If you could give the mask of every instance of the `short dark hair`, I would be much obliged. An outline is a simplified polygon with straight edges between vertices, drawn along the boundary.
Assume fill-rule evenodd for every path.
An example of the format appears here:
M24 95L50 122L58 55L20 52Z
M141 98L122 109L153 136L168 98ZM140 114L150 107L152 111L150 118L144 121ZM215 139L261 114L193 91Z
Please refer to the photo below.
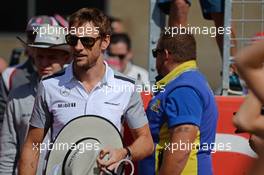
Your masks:
M116 44L120 42L121 42L127 45L127 49L130 50L131 48L131 41L129 36L127 35L129 34L123 33L114 33L116 34L112 34L110 40L110 45L112 44Z
M109 16L110 22L110 23L117 22L121 22L123 21L119 18L111 16Z
M99 27L99 35L102 37L104 37L111 34L111 27L109 18L103 12L98 9L94 8L83 8L75 12L70 16L69 21L69 28L71 28L73 26L80 26L87 22L92 22L95 27Z
M173 36L166 34L164 34L163 31L159 40L158 45L159 49L166 49L170 52L175 56L175 62L185 62L191 60L196 60L196 42L194 36L191 34L177 34Z

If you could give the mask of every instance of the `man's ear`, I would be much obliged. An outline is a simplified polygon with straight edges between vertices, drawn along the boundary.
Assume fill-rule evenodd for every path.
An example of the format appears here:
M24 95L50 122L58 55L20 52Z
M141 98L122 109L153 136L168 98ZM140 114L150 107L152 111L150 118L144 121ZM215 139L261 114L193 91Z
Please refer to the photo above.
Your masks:
M164 49L164 53L165 57L164 55L164 61L169 61L170 58L170 54L168 50L166 49Z
M106 50L110 43L110 35L106 35L103 39L101 44L101 48L102 50Z
M132 61L133 55L132 51L130 50L127 55L128 60L131 61Z

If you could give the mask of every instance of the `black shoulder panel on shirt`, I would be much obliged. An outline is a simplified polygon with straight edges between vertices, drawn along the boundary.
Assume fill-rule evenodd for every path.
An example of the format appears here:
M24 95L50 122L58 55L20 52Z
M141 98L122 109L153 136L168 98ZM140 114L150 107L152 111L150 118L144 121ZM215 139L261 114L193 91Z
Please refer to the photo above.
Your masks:
M114 75L114 78L119 79L130 82L130 83L135 84L135 81L129 78L122 76L118 75Z
M65 68L60 71L56 73L46 77L41 80L46 80L52 78L53 78L64 75L65 73Z

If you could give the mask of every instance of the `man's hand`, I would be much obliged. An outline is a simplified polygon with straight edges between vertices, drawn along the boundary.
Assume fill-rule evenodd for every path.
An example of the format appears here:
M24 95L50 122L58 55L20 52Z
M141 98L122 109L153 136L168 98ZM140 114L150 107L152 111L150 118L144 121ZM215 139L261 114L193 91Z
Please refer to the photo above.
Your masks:
M129 146L130 153L133 160L140 160L148 156L153 152L154 148L154 146L150 131L148 123L140 128L132 129L130 129L132 135L134 139L134 142L130 145ZM113 170L116 166L118 162L126 157L128 153L127 150L123 148L119 149L107 148L103 148L105 149L102 149L97 159L97 162L100 169L104 170L108 169ZM108 160L106 160L107 156L108 154Z
M263 138L259 137L255 135L251 135L249 140L249 144L252 150L255 150L253 151L259 155L257 156L264 158L264 149L263 151L264 142Z
M112 148L108 147L101 150L97 159L98 167L104 171L110 170L114 170L116 167L118 162L126 157L128 153L127 154L127 150L123 148L117 149Z

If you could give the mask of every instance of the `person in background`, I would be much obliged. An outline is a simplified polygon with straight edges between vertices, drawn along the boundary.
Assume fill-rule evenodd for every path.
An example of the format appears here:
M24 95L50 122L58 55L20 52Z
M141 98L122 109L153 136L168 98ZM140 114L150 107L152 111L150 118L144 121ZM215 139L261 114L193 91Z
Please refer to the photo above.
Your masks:
M107 55L110 56L105 60L110 63L110 67L112 65L115 69L128 76L135 79L139 85L142 85L143 89L148 90L150 85L148 71L143 68L132 63L133 54L132 51L131 41L129 37L126 33L120 33L118 34L113 34L111 35L110 44L107 51ZM116 62L112 61L115 60Z
M0 175L12 175L17 174L17 168L18 162L23 145L28 131L29 125L29 121L32 111L34 103L34 99L36 94L36 90L38 86L38 82L44 77L51 75L61 70L65 64L69 63L70 57L70 50L65 41L65 35L54 32L55 33L49 34L43 34L37 33L34 41L29 43L28 44L27 49L32 57L36 71L28 76L29 82L17 87L12 89L9 94L8 98L7 105L4 115L2 127L0 131ZM49 27L50 29L59 30L59 26L54 25ZM43 24L38 26L48 29L47 25Z
M189 11L193 1L191 0L157 0L159 6L162 12L169 15L168 26L171 27L188 27L188 17ZM209 20L213 20L215 26L217 30L220 28L224 28L225 33L230 33L231 38L235 38L236 33L234 25L229 29L224 27L224 13L225 1L223 0L201 0L199 1L204 19ZM228 93L232 95L243 95L242 88L241 84L239 83L239 79L238 75L236 71L235 65L231 64L230 66L229 81L229 86ZM215 37L219 50L222 59L223 61L223 54L224 42L223 38L224 34L221 32L217 32ZM237 45L236 40L232 39L231 42L231 46L232 46L230 50L231 54L230 60L232 61L232 57L236 54L237 50ZM222 94L222 86L214 93L220 95ZM222 72L220 74L222 77Z
M156 0L158 1L158 5L163 13L170 15L169 16L169 20L168 25L171 27L187 26L188 24L188 16L190 7L192 3L192 0ZM208 20L213 20L216 28L223 27L224 27L224 6L225 2L222 0L200 0L201 9L203 14L203 17ZM223 35L217 32L216 36L216 40L218 45L221 56L223 56ZM235 46L231 49L232 55L235 55L236 51L236 44L233 40L231 44ZM235 37L235 33L233 28L231 28L232 39L233 38Z
M0 77L0 130L1 128L2 122L5 109L8 97L9 92L13 89L27 83L31 81L29 77L36 72L35 67L34 69L34 64L31 53L28 50L26 46L25 51L25 53L28 57L26 61L23 63L12 67L8 67L2 74ZM36 33L33 32L35 28L42 24L48 24L52 26L57 25L57 26L61 26L54 17L45 15L41 15L39 16L35 16L31 18L28 22L25 30L27 43L31 43L35 41Z
M0 73L2 73L7 67L7 63L5 59L1 57L0 58Z
M262 41L264 40L264 32L258 32L252 37L251 42L250 40L248 44L252 45ZM241 86L243 94L244 95L246 95L248 93L248 89L247 85L244 80L240 77L239 76L238 74L237 77L239 77L239 82ZM238 72L237 68L235 71L232 72L235 72L237 74Z
M264 102L264 92L263 88L264 82L264 69L263 65L264 61L264 40L255 42L251 45L243 49L236 55L235 59L235 63L238 69L239 74L245 82L249 93L245 98L243 103L236 114L233 118L233 122L237 129L241 132L246 132L251 134L251 137L249 141L250 145L254 151L258 154L259 158L254 165L250 174L255 175L259 175L263 174L264 170L263 166L264 158L264 153L263 149L264 141L264 119L262 109Z
M124 33L125 31L124 26L122 20L116 17L111 17L113 16L109 17L110 21L111 29L112 33Z

